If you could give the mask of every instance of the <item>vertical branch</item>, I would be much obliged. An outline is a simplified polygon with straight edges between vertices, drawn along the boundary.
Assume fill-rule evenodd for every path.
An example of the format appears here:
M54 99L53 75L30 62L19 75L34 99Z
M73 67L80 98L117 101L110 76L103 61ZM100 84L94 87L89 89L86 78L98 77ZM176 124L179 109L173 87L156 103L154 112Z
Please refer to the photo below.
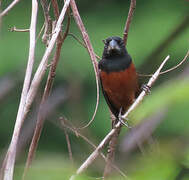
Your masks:
M107 158L107 162L104 170L104 176L103 174L104 178L105 178L110 175L110 174L112 171L112 167L111 165L114 160L116 148L119 135L121 130L121 125L120 128L117 129L115 133L112 137L112 138L109 143ZM127 42L129 29L132 19L134 12L134 10L136 6L136 0L131 0L129 11L125 26L123 36L123 40L126 47ZM113 121L115 121L114 118L111 118L113 124Z
M75 0L71 0L70 4L71 6L74 18L78 26L78 27L80 30L83 37L83 39L86 45L88 51L91 58L91 59L95 73L97 93L96 105L94 113L91 119L88 124L81 128L85 128L90 125L90 123L94 120L97 110L99 102L99 91L98 74L98 62L97 62L95 54L92 46L88 35L86 30L82 21L76 5Z
M41 0L41 4L43 9L44 14L45 24L44 22L45 26L44 33L42 37L42 42L48 46L49 41L50 37L50 35L52 32L52 23L51 18L49 14L49 10L47 2L47 0Z
M64 118L62 118L62 122L61 122L63 126L62 126L66 139L68 149L69 155L70 160L73 165L73 156L71 148L71 145L69 137L67 130L65 126Z
M131 0L130 7L128 15L125 26L123 36L123 40L125 45L127 45L127 41L129 29L130 25L134 12L136 5L136 0Z
M70 24L70 15L68 15L68 21L65 33L64 34L63 38L62 39L61 32L58 36L56 44L56 49L51 65L47 80L41 103L40 104L39 111L38 113L36 126L32 140L29 150L25 168L23 175L23 180L34 158L35 152L36 151L39 140L42 130L45 118L46 117L44 113L43 114L44 105L45 105L50 94L55 76L56 70L60 57L62 45L64 41L67 36L69 30Z
M107 155L107 159L104 171L103 177L105 178L109 176L112 172L113 165L112 167L112 165L114 162L115 155L116 149L117 144L119 135L121 131L121 126L117 128L109 143L108 151Z
M16 151L18 139L23 122L24 110L25 105L28 91L30 83L34 61L35 47L36 26L37 20L38 4L37 0L32 0L32 11L30 29L30 41L29 54L25 77L22 91L21 98L20 102L17 116L13 134L11 142L6 156L5 169L4 176L4 180L12 180L13 176L14 167L16 154Z
M54 13L56 20L58 19L59 15L59 10L57 0L50 0L52 1L52 5L53 7Z

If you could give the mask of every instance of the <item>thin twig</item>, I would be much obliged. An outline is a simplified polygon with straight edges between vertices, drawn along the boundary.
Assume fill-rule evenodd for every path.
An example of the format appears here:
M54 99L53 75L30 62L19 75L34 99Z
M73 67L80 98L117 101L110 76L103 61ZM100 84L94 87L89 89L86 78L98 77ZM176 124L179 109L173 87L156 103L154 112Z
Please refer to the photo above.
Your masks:
M186 29L187 31L187 29L189 25L189 15L188 15L183 18L183 19L173 31L158 45L145 59L144 62L140 68L142 70L143 70L147 67L149 67L154 64L155 59L158 59L161 54L161 52L169 46L172 42L176 40L178 36L182 34ZM142 76L146 76L148 77L152 75L146 75L141 73L140 75ZM153 58L153 63L152 61Z
M76 5L75 0L71 0L70 3L72 10L74 18L77 24L79 29L80 29L82 35L88 51L91 58L91 59L93 66L95 74L96 82L96 91L97 95L96 100L96 104L94 112L92 117L90 121L84 126L79 129L82 129L88 127L93 121L96 115L97 109L98 109L99 99L99 90L98 73L98 62L97 62L95 54L92 46L88 35L86 30L82 21Z
M80 137L89 144L95 149L98 147L85 136L80 133L76 128L75 128L71 126L73 125L68 125L68 123L70 124L70 121L65 121L65 118L62 117L60 118L62 127L65 127L75 134L77 137ZM123 177L127 177L125 173L120 170L115 164L111 163L111 166L120 173ZM101 152L100 154L105 161L106 163L107 161L106 156ZM62 122L63 120L64 122L64 123Z
M42 37L42 42L48 46L49 42L50 37L51 39L50 35L52 34L52 22L51 18L49 14L49 10L47 2L47 0L42 0L40 1L43 9L44 16L45 22L45 26L44 33Z
M63 125L63 129L66 139L68 149L70 161L72 162L73 165L73 157L71 148L71 144L69 138L69 134L68 136L67 129L65 127L65 123L63 118L62 121L61 121Z
M85 48L87 48L83 41L80 40L77 36L72 33L68 33L68 35L70 35L72 37L80 44ZM101 59L102 58L95 53L95 55L97 59Z
M14 26L15 27L10 28L9 30L12 32L29 32L31 30L29 29L19 29Z
M109 141L114 134L115 132L116 134L116 129L121 127L122 125L120 121L118 121L118 122L115 126L115 128L110 131L97 147L93 153L89 156L79 168L76 173L76 174L80 174L81 173L86 169L87 169L90 164L97 158L100 152ZM144 90L143 90L136 100L131 106L128 110L122 117L125 118L137 107L144 98L147 92ZM150 88L153 84L157 79L161 70L169 58L169 56L167 56L160 66L154 74L150 79L148 83L147 84ZM74 175L70 178L73 179L75 178L75 175Z
M44 28L45 28L45 23L44 23L40 30L40 31L37 36L36 41L37 42L42 33Z
M0 14L0 20L1 18L1 17L5 16L17 3L21 0L13 0L11 4L1 13Z
M37 118L37 122L36 126L32 140L29 150L28 157L26 162L25 171L24 169L23 180L33 160L38 143L42 130L44 122L46 116L43 115L42 110L45 103L46 105L46 102L50 94L55 76L57 66L60 58L61 48L64 41L66 37L69 30L70 22L70 20L68 20L67 26L66 30L64 34L64 38L63 39L60 33L58 36L56 46L56 51L52 61L45 88L40 106L39 108L39 112Z
M51 0L53 8L55 18L57 19L55 20L58 20L59 14L59 7L57 1L58 0Z
M127 45L127 41L129 29L130 25L134 12L136 5L136 0L131 0L129 11L125 26L123 35L123 39L125 46Z
M176 65L171 68L161 72L160 72L159 76L160 75L167 73L176 69L184 63L187 59L189 55L189 50L188 50L185 56L182 61L181 61ZM139 76L150 77L154 74L142 74L138 73Z
M13 134L12 138L6 157L6 162L4 176L4 180L12 180L13 176L14 167L16 154L16 149L19 136L20 132L23 122L24 110L26 102L27 96L28 91L30 83L34 61L35 49L35 44L36 30L37 16L38 8L38 4L37 0L32 0L32 12L30 28L30 41L29 54L25 77L22 92L19 107L15 125Z

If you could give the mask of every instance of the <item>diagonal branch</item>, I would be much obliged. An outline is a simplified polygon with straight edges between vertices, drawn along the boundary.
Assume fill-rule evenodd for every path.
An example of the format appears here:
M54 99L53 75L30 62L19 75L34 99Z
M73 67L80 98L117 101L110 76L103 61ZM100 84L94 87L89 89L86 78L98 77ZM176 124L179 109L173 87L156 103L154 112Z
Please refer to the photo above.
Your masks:
M70 4L71 6L74 18L78 26L78 27L80 30L83 37L83 39L86 45L88 51L91 58L91 59L95 73L96 83L97 92L96 105L95 110L91 119L88 123L88 124L81 128L80 129L86 128L87 127L91 124L94 119L95 118L98 107L99 101L99 91L98 74L98 62L97 62L95 54L92 46L88 35L86 30L82 21L76 5L75 0L71 0Z
M126 47L127 44L128 33L129 31L130 25L134 12L136 5L136 0L131 0L130 7L128 15L125 26L123 36L123 40Z
M67 34L72 37L81 45L85 48L87 49L87 48L83 41L82 41L75 35L72 33ZM100 60L102 58L96 54L95 53L96 58ZM97 63L98 63L98 62L97 61Z
M1 13L0 14L0 20L3 16L7 15L8 12L21 0L13 0L11 4Z
M26 103L27 95L30 83L34 61L35 47L36 26L37 20L38 5L37 0L32 0L32 12L30 28L30 41L29 54L25 77L22 92L19 107L15 125L14 130L12 137L12 138L6 157L5 167L4 180L12 180L13 176L14 167L16 154L16 149L19 136L21 128L23 123L24 109Z
M116 130L122 126L121 122L119 121L115 126L115 128L110 131L97 147L95 150L86 160L80 167L77 171L76 174L80 174L81 173L86 169L87 169L90 164L97 158L100 153L100 152L105 146L109 141L111 138L116 132ZM124 118L128 117L128 116L140 103L144 98L147 92L144 90L143 90L136 100L131 106L128 110L122 117ZM169 58L169 56L167 56L160 66L154 74L150 79L148 83L147 84L150 88L153 84L157 79L161 70ZM74 174L71 178L73 180L75 178Z
M64 127L68 129L78 137L80 137L89 144L95 149L98 147L85 136L79 132L76 128L72 127L72 125L69 125L67 124L71 122L67 122L65 118L62 117L60 118L61 122L61 127L64 128ZM127 177L116 165L112 163L111 166L116 170L124 177L126 178ZM106 156L101 152L100 154L101 156L105 161L106 163L107 159Z
M146 92L147 91L143 90L135 101L130 107L126 113L121 117L125 119L128 117L128 116L136 107L137 106L141 103L145 95L146 95ZM151 88L154 83L160 74L160 72L163 67L167 61L170 57L169 54L162 63L158 69L153 75L150 79L147 84L147 86Z

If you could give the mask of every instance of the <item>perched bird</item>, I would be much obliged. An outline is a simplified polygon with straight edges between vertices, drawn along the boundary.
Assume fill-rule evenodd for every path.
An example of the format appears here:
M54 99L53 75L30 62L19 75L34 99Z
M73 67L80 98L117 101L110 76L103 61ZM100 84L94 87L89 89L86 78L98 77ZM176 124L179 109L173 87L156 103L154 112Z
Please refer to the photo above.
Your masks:
M110 37L105 40L104 41L104 45L105 44L103 53L102 58L99 62L98 66L99 68L99 72L102 90L106 101L111 111L115 116L117 118L116 123L119 119L119 114L124 114L128 109L130 105L134 102L136 95L137 94L139 90L138 83L138 79L134 64L133 64L132 60L125 47L123 40L119 37Z

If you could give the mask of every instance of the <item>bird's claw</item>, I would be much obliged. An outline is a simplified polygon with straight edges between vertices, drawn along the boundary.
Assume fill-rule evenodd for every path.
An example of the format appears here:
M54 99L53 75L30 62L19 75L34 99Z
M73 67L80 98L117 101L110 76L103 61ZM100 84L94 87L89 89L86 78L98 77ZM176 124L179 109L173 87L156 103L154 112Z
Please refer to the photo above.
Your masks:
M143 84L141 88L141 89L147 93L148 94L152 93L151 92L150 88L152 88L146 84Z
M127 118L123 118L121 112L122 112L122 108L120 108L119 115L118 114L118 119L120 123L128 128L132 128L131 127L130 125L129 127L128 120ZM124 121L125 120L127 121Z

